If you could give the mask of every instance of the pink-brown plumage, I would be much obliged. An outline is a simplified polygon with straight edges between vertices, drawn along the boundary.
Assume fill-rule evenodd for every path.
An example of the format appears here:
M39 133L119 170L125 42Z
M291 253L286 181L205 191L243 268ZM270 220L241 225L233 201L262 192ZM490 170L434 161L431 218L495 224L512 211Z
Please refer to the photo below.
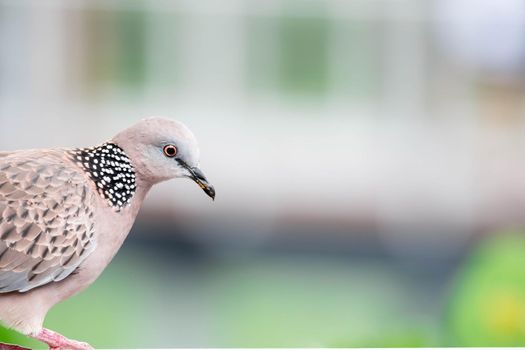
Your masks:
M47 151L26 151L14 152L7 156L0 158L0 261L0 292L24 292L52 281L60 281L72 273L95 248L93 213L94 207L94 196L82 171L68 160L67 152L63 150L49 150Z

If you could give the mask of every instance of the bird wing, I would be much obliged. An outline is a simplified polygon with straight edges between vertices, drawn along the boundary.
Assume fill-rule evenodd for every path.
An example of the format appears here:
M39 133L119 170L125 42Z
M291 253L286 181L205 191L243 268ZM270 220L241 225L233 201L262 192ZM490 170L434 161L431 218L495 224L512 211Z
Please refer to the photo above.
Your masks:
M71 274L87 257L95 248L93 213L94 197L86 178L79 169L69 163L65 151L22 151L0 156L0 293L16 291L23 292L50 282L62 280Z

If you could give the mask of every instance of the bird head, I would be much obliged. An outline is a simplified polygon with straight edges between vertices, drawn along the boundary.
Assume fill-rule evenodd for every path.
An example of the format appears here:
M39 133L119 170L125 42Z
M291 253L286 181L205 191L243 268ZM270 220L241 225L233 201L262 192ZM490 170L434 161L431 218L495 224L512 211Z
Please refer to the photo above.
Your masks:
M131 159L138 177L147 183L152 184L174 178L189 178L196 182L203 191L214 200L215 194L214 187L210 184L199 167L199 150L197 142L192 132L181 122L158 117L150 117L142 120L116 135L111 141L121 147Z

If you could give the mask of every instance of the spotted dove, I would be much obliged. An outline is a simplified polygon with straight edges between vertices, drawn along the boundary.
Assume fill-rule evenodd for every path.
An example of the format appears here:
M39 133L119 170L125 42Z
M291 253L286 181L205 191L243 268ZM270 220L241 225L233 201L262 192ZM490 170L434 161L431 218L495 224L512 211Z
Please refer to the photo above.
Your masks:
M146 194L154 184L173 178L192 178L210 197L215 198L215 191L198 167L199 150L195 138L189 129L180 122L155 117L143 120L119 133L107 142L95 147L72 149L47 149L0 152L0 319L4 325L43 342L53 349L90 349L89 344L71 340L43 327L44 316L52 306L84 289L95 281L117 252L130 230Z

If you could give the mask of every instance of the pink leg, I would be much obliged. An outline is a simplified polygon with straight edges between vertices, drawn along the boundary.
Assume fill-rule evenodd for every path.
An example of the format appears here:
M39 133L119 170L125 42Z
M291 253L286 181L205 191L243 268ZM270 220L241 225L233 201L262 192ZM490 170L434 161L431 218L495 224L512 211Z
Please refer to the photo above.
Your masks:
M68 339L60 334L45 328L42 329L34 338L40 341L45 343L49 346L50 350L60 350L64 349L75 350L94 350L90 345L86 343Z

